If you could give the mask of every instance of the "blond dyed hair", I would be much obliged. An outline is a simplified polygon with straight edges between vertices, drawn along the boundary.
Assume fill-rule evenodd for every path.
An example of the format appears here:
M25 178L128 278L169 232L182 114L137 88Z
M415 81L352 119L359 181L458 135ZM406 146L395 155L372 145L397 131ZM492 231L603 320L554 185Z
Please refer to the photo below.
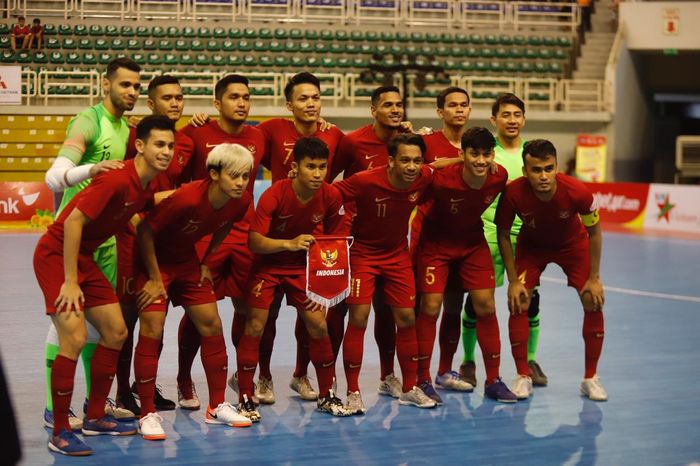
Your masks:
M212 169L220 173L225 172L233 177L252 172L254 160L253 156L249 150L238 144L226 143L222 143L213 148L209 153L206 160L208 170Z

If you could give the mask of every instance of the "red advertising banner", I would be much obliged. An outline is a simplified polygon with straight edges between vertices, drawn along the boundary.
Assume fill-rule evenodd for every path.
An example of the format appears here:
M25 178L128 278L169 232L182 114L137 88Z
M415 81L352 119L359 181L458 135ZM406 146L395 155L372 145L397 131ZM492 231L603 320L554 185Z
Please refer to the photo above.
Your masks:
M642 183L585 183L592 192L599 209L602 222L618 224L633 228L642 228L644 220L644 214L646 207L649 190L649 185Z
M53 192L42 182L0 182L0 228L45 228L53 222L54 207Z

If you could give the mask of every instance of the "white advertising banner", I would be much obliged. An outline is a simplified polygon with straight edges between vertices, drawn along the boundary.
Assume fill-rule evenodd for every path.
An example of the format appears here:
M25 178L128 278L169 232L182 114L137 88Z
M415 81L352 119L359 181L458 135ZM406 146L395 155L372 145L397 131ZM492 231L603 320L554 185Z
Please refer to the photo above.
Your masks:
M681 232L700 233L700 186L687 185L651 184L649 190L644 225L644 229Z
M20 105L22 96L21 93L21 66L0 66L0 105Z

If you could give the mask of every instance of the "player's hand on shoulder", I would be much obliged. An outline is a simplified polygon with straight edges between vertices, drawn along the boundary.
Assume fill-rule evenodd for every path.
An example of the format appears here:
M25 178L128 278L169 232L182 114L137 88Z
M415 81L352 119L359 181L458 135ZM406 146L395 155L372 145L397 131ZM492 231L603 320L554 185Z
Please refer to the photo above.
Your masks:
M89 173L90 177L93 177L101 173L116 169L121 169L124 165L122 161L118 160L104 160L95 164L90 168Z
M288 178L293 179L297 177L297 170L293 168L289 170L288 174Z
M84 303L84 295L77 282L64 282L61 286L58 296L54 303L56 307L57 312L61 312L65 310L67 312L80 312Z
M135 128L139 124L143 117L138 116L134 115L132 115L127 118L127 125L131 128Z
M402 121L398 130L399 133L414 133L413 129L412 122L408 121Z
M320 116L318 120L319 130L322 132L326 132L337 126L334 124L329 122Z
M508 306L511 314L517 314L523 312L527 312L527 308L526 304L528 300L528 292L524 285L520 281L517 281L509 283L507 292L508 296Z
M209 268L206 264L200 264L200 277L199 286L201 287L204 283L205 280L208 280L213 287L214 283L212 274Z
M307 299L304 303L305 309L310 312L324 312L327 310L326 307L307 298Z
M314 241L314 236L307 234L301 234L295 238L288 241L288 249L291 251L295 251L308 250L310 246Z
M599 278L589 278L584 285L581 291L581 298L584 303L584 309L592 304L592 309L595 311L600 311L603 309L605 298L603 284ZM585 302L590 298L591 302ZM590 293L590 296L585 296Z
M137 305L138 309L142 310L157 301L162 297L162 299L167 299L167 294L162 280L158 279L158 280L149 279L145 284L142 290L139 291L137 298Z
M189 124L195 127L199 127L205 125L210 118L208 114L203 112L200 112L193 114L188 123Z
M490 174L494 175L498 173L498 164L494 161L492 161L490 165L489 170Z
M430 135L434 133L434 129L431 127L424 126L422 127L416 131L416 134L418 134L422 136L426 136Z

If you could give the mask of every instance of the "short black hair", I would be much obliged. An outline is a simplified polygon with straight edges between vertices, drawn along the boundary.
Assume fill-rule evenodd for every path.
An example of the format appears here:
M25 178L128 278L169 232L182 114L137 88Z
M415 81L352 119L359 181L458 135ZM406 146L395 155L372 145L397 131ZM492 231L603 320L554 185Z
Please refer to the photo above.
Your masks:
M143 118L136 127L136 138L146 142L152 130L162 130L175 132L175 123L165 116L150 115Z
M385 93L391 92L395 92L400 95L401 93L398 87L393 85L391 86L381 86L377 88L372 92L371 97L371 105L376 106L379 102L380 96Z
M546 160L550 155L557 159L557 152L555 147L551 141L544 139L535 139L525 143L522 152L523 163L525 163L526 155L542 160Z
M410 133L403 133L395 136L388 142L387 147L389 157L395 157L398 151L398 146L403 145L418 146L421 150L421 154L425 154L426 150L426 145L421 135Z
M215 100L221 100L225 92L229 85L234 84L242 84L249 88L249 80L244 76L237 74L229 74L220 79L215 85Z
M470 148L479 151L489 152L494 149L496 142L494 137L490 131L483 127L471 127L466 130L462 136L461 141L461 149L466 152L467 148Z
M298 163L304 158L307 157L313 159L329 159L329 148L325 142L315 137L304 137L297 140L293 148L294 161Z
M132 71L139 73L141 71L141 67L135 62L128 58L125 57L121 58L117 58L113 60L107 65L106 74L106 79L111 79L116 73L120 68L125 68Z
M456 93L460 93L464 94L467 98L467 102L470 103L470 97L467 91L460 87L454 86L450 86L439 93L436 98L437 108L443 109L445 105L446 98L449 94Z
M25 17L23 16L18 16L17 18L18 22L20 20L25 20Z
M284 94L287 102L290 102L292 100L294 87L301 84L309 84L313 85L318 88L320 93L321 88L320 81L314 74L307 72L301 72L291 77L285 86L284 90Z
M492 106L492 116L496 116L501 106L504 105L511 104L517 106L525 115L525 106L524 102L513 93L502 93L496 99Z
M174 76L165 74L167 75L160 75L155 77L149 82L148 89L148 94L149 98L153 99L153 95L156 89L160 86L170 84L175 84L180 85L179 80Z
M33 24L40 24L41 22L42 21L38 18L34 18L33 20Z

